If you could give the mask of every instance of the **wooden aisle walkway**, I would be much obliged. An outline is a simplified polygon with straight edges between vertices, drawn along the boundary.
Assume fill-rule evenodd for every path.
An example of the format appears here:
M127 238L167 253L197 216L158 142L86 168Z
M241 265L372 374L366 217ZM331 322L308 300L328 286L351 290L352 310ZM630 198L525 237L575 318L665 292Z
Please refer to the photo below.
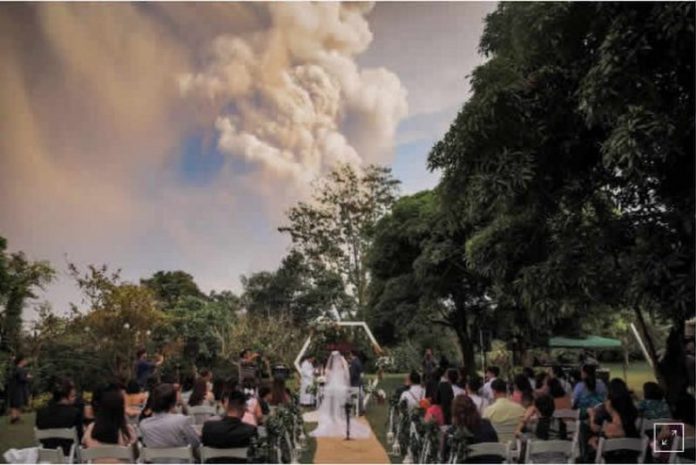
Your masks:
M340 438L327 438L325 437L317 438L317 447L313 462L317 464L336 463L354 463L361 464L390 463L388 455L372 431L369 439L360 439L347 441ZM366 419L361 417L357 420L370 427Z

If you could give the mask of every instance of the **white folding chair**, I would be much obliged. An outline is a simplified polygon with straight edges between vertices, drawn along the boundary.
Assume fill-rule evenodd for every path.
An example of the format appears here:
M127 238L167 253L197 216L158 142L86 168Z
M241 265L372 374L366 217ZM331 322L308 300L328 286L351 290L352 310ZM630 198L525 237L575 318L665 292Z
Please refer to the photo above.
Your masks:
M633 451L638 453L637 463L644 463L645 454L648 446L648 438L644 436L641 438L615 438L609 439L601 437L598 445L595 460L596 464L606 463L604 459L604 455L609 452L618 451Z
M515 423L492 423L498 437L498 442L507 445L511 458L519 458L520 450L519 445L515 435L518 425ZM512 447L516 444L516 448Z
M201 463L206 463L208 460L216 458L223 458L230 459L228 458L241 459L247 459L248 452L248 448L228 448L224 449L201 446L199 449L200 453Z
M509 444L505 444L500 442L485 442L483 443L479 443L468 446L467 460L485 456L492 456L501 457L504 463L510 463L510 451Z
M187 408L189 416L194 417L194 424L202 424L206 421L217 414L215 406L205 405L200 405Z
M155 448L147 447L142 444L139 444L139 461L143 463L171 463L172 460L176 460L176 463L194 463L195 459L194 458L193 451L190 445L183 447Z
M563 454L567 463L573 463L575 456L575 449L573 441L565 440L530 440L526 442L525 464L534 463L534 456L542 454Z
M111 459L122 461L129 463L134 463L135 461L134 451L132 447L126 446L97 446L99 447L81 448L80 455L83 463L93 463L94 460Z
M693 461L686 459L680 455L684 453L687 450L692 450L696 449L696 437L694 436L686 437L676 436L673 441L672 446L672 451L669 458L669 463L674 464L689 463L693 463Z
M658 419L646 419L642 417L636 418L636 429L642 434L646 434L652 438L653 437L654 425L660 423L673 423L676 421L668 418Z
M70 464L75 463L77 459L78 440L76 428L62 428L40 429L34 427L34 433L35 439L40 449L42 447L41 440L58 439L71 440L72 442L67 459L67 463Z
M39 447L38 450L37 463L60 464L66 463L62 448L50 449Z

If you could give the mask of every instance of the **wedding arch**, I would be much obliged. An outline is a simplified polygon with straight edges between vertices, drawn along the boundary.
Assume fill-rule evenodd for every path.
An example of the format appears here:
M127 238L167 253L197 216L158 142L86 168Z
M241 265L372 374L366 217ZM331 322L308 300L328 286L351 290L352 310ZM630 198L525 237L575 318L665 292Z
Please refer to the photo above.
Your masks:
M300 363L315 337L316 333L322 331L322 325L337 327L346 327L361 328L365 333L372 345L373 352L377 355L383 355L383 351L366 322L364 321L347 321L339 320L337 321L320 319L311 327L310 332L294 362L295 368L299 374L301 371ZM379 376L377 376L366 387L366 394L361 404L366 405L372 393L379 381Z

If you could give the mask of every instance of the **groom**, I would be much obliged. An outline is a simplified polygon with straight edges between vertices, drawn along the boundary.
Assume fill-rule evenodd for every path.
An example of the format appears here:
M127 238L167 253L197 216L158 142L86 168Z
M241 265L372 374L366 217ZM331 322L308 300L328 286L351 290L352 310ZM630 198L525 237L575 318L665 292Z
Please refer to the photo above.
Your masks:
M350 382L351 388L358 388L358 415L363 415L362 394L362 381L363 365L358 353L356 350L352 350L349 355L350 365L349 364Z

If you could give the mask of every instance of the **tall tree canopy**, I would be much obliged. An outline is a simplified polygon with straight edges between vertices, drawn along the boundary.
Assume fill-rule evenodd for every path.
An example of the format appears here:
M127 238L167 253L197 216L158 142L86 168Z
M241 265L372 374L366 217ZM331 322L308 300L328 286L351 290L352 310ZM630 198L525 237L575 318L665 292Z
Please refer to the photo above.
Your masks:
M441 188L445 204L460 227L473 229L466 242L466 260L470 268L492 279L492 296L502 308L528 314L526 318L556 321L601 305L632 308L642 323L642 311L652 311L672 321L677 332L694 309L694 5L690 3L573 3L503 3L488 17L480 48L490 59L473 72L472 94L443 139L435 145L429 156L430 168L443 170Z
M374 225L390 208L396 198L398 182L392 177L390 169L371 165L359 171L346 164L337 168L316 185L312 201L299 203L288 212L288 225L280 227L279 231L290 234L294 248L304 256L314 275L326 277L337 276L342 282L344 288L353 304L347 307L335 307L339 314L351 315L351 311L357 311L357 315L361 315L365 305L369 275L364 262L372 240Z
M164 308L171 308L175 306L179 300L185 297L192 297L201 298L205 297L198 287L191 275L183 271L159 271L155 273L149 279L141 279L141 284L152 290L155 296Z

